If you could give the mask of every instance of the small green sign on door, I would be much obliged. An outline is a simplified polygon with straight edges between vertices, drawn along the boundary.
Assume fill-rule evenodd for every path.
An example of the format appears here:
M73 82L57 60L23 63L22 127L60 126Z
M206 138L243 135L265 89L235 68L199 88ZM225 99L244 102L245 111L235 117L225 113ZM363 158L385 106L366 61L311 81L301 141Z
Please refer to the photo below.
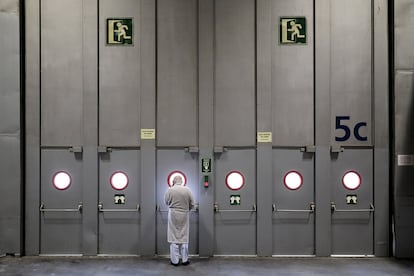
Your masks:
M107 42L106 40L107 45L133 45L133 18L108 18L107 21Z
M230 205L240 205L241 201L241 199L240 195L230 195Z
M211 159L209 158L203 158L202 161L202 173L211 173Z
M280 17L279 43L283 45L306 44L307 42L307 30L306 17Z
M123 194L115 194L114 197L114 204L125 204L125 195Z

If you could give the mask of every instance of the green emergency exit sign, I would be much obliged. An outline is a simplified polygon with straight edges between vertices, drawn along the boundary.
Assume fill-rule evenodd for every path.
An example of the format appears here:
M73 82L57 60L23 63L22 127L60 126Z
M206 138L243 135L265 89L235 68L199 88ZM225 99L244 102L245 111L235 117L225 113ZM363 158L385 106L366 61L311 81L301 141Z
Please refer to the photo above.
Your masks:
M280 44L284 45L305 44L307 43L307 30L306 17L281 17L280 19L279 40Z
M239 195L230 195L230 205L240 205L241 201L241 196Z
M202 161L202 173L211 173L211 159L209 158L203 158Z
M125 45L133 45L133 18L107 18L107 39L106 41L107 45L116 45L120 46Z

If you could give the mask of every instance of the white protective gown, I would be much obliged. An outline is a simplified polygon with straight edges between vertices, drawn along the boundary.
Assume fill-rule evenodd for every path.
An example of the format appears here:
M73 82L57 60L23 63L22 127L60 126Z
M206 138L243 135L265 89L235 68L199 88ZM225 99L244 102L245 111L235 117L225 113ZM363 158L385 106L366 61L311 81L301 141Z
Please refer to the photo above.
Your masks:
M194 200L191 191L186 187L180 184L176 184L167 190L165 197L165 203L169 206L168 219L168 224L167 239L169 243L182 244L189 242L189 211L193 208L194 204Z

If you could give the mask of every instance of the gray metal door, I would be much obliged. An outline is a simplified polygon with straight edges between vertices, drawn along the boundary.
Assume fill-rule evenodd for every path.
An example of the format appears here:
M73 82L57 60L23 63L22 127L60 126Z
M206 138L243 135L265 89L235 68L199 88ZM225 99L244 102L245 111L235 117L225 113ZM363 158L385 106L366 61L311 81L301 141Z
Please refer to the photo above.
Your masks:
M40 206L40 254L81 254L83 250L82 246L83 226L82 203L84 199L83 188L83 155L82 151L83 139L83 82L82 43L78 43L82 40L82 3L78 1L55 1L45 0L40 7L40 42L42 46L40 50L40 80L40 157L41 163ZM64 29L65 35L61 36Z
M373 137L375 130L374 106L375 101L373 87L373 24L372 11L376 9L370 1L351 0L353 1L333 1L331 8L331 62L330 66L331 114L331 206L331 219L332 227L331 254L350 255L366 255L373 254L373 242L374 238L373 223L374 219L373 184L373 150L375 143ZM353 37L344 43L343 37Z
M183 149L166 149L157 151L157 253L160 255L164 255L169 254L169 245L167 241L168 211L168 207L164 202L164 195L169 187L169 181L177 174L182 175L184 179L184 184L192 191L196 204L198 201L198 154L189 152ZM193 209L190 213L190 226L189 249L189 254L198 254L198 214L197 209Z
M272 255L315 255L315 250L314 177L314 156L315 146L314 89L314 5L313 1L300 0L284 1L272 0L271 5L271 32L267 34L272 45L271 50L271 87L272 91L271 100L272 144L273 152L272 177L273 181L271 190L273 199L272 233L273 238ZM289 33L289 26L295 26L296 24L300 25L299 38Z
M373 255L373 247L374 233L373 229L374 213L373 190L373 151L370 149L345 149L343 153L333 154L332 165L332 201L331 205L332 219L332 255Z
M295 151L290 149L275 149L273 152L273 170L274 174L273 193L273 255L313 255L315 250L314 231L314 222L315 216L314 211L315 207L314 202L314 153L301 152L299 148Z
M40 254L82 254L82 154L70 152L69 149L42 149L41 163L40 230L41 235L40 240Z
M198 172L198 102L198 1L186 0L158 0L157 5L157 100L157 162L156 172L157 214L157 253L162 255L169 254L169 246L167 239L168 208L164 202L164 195L169 187L167 179L176 173L185 175L186 186L190 188L194 196L196 202L198 202L198 185L199 181ZM190 214L190 231L189 250L190 254L198 254L198 213L194 209Z
M98 201L99 221L98 254L138 255L140 248L140 222L141 176L140 167L141 155L140 144L141 104L141 49L141 32L142 28L141 1L123 1L122 4L112 0L104 0L99 3L99 120L99 148L99 196ZM114 38L116 31L112 30L122 23L127 33L123 38Z
M140 151L132 149L128 150L122 150L112 149L108 152L100 154L100 165L99 169L100 173L99 184L99 202L98 206L99 214L99 243L98 254L109 254L138 255L140 232L140 207L139 203L140 189L140 176L139 169Z
M215 255L256 255L256 188L255 153L255 149L228 149L227 151L216 155L215 164L215 198L214 209L215 213L214 220L215 227L214 228L215 237L214 252Z

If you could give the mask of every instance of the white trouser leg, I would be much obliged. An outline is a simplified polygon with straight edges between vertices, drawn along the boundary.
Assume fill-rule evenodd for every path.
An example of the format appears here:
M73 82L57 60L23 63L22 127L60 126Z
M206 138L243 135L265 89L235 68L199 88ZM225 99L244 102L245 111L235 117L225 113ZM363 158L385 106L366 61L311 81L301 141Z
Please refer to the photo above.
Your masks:
M170 259L172 263L177 264L179 263L179 245L175 244L176 243L171 243L170 246Z
M181 245L181 253L182 261L183 263L187 261L188 261L188 244L186 243L182 244Z

